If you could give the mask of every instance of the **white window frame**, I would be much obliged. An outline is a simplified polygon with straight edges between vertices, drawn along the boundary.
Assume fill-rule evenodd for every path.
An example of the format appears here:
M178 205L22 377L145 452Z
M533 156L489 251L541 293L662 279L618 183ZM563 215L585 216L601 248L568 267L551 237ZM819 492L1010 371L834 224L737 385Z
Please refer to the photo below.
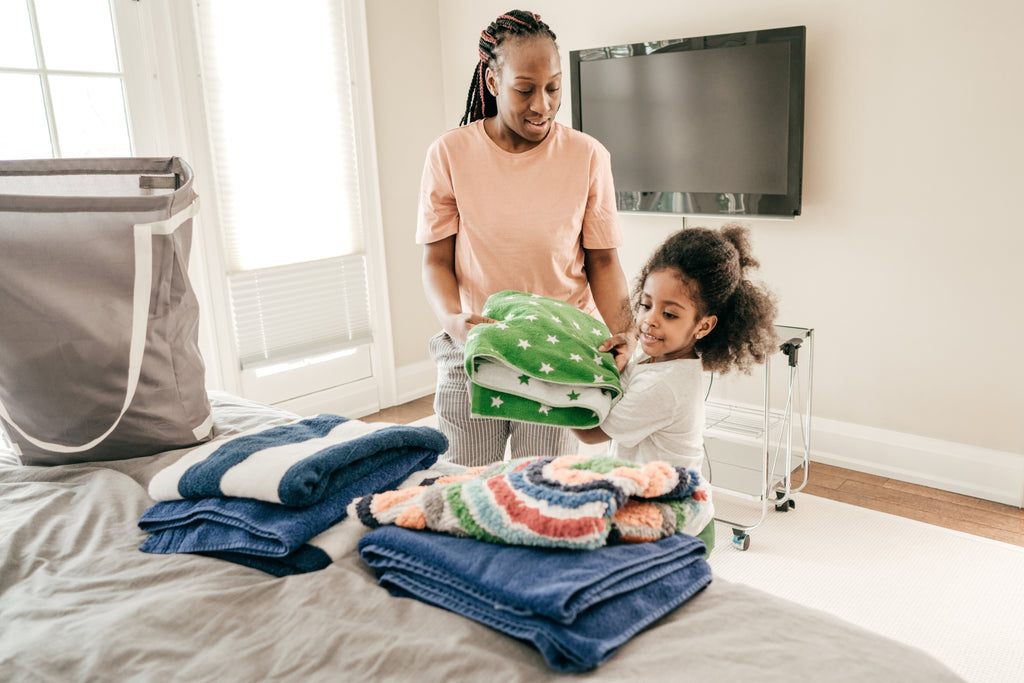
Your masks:
M202 205L194 241L191 273L201 297L201 345L208 365L208 386L284 407L300 414L330 412L357 417L397 403L397 397L379 194L364 0L338 0L345 11L353 79L355 121L373 342L348 355L313 366L304 365L257 379L251 370L241 371L235 347L223 246L218 231L217 198L203 102L196 32L196 2L170 2L114 0L115 18L124 64L132 71L125 79L137 156L180 155L194 168ZM323 376L340 378L324 386Z

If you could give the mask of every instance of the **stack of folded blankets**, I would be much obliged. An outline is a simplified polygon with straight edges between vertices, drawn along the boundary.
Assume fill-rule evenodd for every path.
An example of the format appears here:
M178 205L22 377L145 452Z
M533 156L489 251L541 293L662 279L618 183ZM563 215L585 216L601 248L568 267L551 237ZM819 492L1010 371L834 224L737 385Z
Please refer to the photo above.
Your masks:
M534 645L552 668L567 672L586 671L601 664L634 635L691 598L712 580L703 542L694 535L713 519L707 485L697 473L660 462L639 465L603 457L564 456L520 459L426 481L416 487L366 496L350 503L350 514L372 529L359 542L359 555L375 572L381 585L397 596L411 597L462 615Z
M322 415L210 442L198 447L152 477L148 493L157 502L143 513L138 526L150 534L140 549L152 553L199 553L254 567L279 576L313 571L330 565L345 546L338 538L337 526L347 515L347 506L353 499L398 487L410 474L430 467L447 448L447 440L440 431L427 427L362 422L334 415Z
M474 416L578 428L598 427L621 396L620 375L612 354L596 350L609 335L609 329L599 320L560 300L507 289L487 298L482 314L497 322L475 325L468 334L465 351L466 370L470 380L470 413Z

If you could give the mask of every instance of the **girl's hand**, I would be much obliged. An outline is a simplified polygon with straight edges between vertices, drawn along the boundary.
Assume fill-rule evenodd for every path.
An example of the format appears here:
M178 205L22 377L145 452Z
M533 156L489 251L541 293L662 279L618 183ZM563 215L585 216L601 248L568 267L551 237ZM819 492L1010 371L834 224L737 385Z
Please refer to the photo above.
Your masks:
M604 340L598 348L598 352L611 352L614 358L619 372L621 373L632 357L637 344L637 338L635 334L631 332L624 332L615 334Z
M463 312L452 316L444 327L445 331L455 340L461 344L465 344L468 332L470 329L478 324L496 322L495 320L475 313L467 313Z

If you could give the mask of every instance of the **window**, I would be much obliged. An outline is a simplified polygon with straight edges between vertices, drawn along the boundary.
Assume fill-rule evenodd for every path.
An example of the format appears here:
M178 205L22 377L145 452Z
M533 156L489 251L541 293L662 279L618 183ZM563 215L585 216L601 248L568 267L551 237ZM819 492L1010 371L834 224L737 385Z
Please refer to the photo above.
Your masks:
M213 386L299 411L351 414L393 404L395 394L368 82L369 77L362 1L316 0L285 4L215 0L160 2L125 0L0 0L0 159L87 156L183 156L196 171L202 204L190 270L204 308L199 336Z
M230 0L206 0L195 4L203 104L216 197L216 214L222 239L241 394L268 402L281 402L372 376L372 342L365 188L361 187L359 139L353 83L357 81L350 58L351 2L312 0L287 5Z
M0 92L4 103L0 110L0 158L14 159L25 158L122 156L132 155L125 94L125 77L117 49L109 0L0 0Z

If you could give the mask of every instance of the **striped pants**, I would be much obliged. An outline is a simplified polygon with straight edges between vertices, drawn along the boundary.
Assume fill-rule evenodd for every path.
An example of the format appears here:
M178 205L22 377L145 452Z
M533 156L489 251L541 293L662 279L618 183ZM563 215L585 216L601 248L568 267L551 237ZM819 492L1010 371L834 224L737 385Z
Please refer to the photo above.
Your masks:
M449 440L449 449L442 456L442 460L465 466L487 465L505 459L507 444L512 458L577 454L581 442L568 429L537 424L486 418L474 418L470 416L469 378L466 372L464 347L442 331L429 340L429 352L437 367L438 375L434 406L438 419L438 427Z

